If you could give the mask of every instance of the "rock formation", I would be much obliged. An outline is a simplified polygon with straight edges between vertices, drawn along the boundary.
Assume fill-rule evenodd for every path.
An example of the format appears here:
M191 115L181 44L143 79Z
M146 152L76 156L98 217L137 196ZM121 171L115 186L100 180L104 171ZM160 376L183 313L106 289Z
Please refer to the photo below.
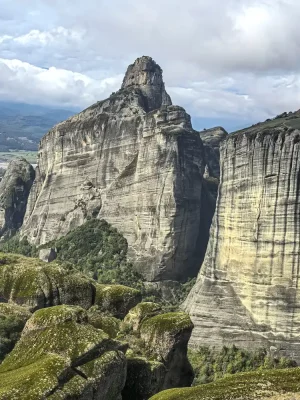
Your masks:
M42 308L63 304L70 305L76 305L86 309L94 306L103 312L112 314L121 318L125 316L130 309L138 304L141 299L141 294L138 290L128 287L120 285L102 285L98 284L93 280L75 270L69 269L65 269L60 263L52 263L49 265L39 260L16 255L7 255L0 252L0 302L10 303L27 307L32 311Z
M129 248L128 256L148 281L168 280L185 280L189 276L195 276L199 269L199 243L202 237L200 218L202 178L204 170L203 147L198 133L192 129L190 117L181 107L173 106L164 86L161 69L150 57L142 57L129 67L120 90L105 100L97 103L53 128L41 141L35 182L31 191L22 232L32 244L42 244L62 236L72 229L82 224L91 216L105 219L122 233L128 241Z
M86 311L78 307L58 306L37 311L27 322L20 340L14 349L6 358L0 366L0 400L23 398L35 400L48 398L52 400L65 400L69 399L78 400L90 399L95 400L121 399L121 392L124 386L126 377L126 361L122 344L109 338L103 331L99 330L88 324Z
M29 193L35 177L35 173L32 165L23 158L17 158L11 161L1 182L0 183L0 236L10 236L16 232L22 225L26 209Z
M267 370L235 374L208 384L196 386L191 388L177 389L172 389L161 392L149 399L152 400L218 400L294 400L300 400L300 390L299 386L300 368L282 369L284 370Z
M200 137L203 142L205 158L205 171L203 177L201 204L201 210L200 223L202 235L198 245L199 253L199 267L200 267L204 259L209 238L209 233L213 217L214 216L220 176L220 153L219 149L221 144L227 136L227 132L221 127L216 127L199 132Z
M225 140L228 134L222 127L214 127L216 128L207 129L203 131L199 132L199 134L204 146L206 165L206 176L215 178L219 179L220 175L220 146L224 139Z
M300 361L299 335L300 325L299 311L300 303L299 281L300 233L299 225L300 209L300 157L300 121L299 112L288 116L269 121L230 135L221 145L221 178L215 216L211 230L211 235L204 263L195 286L184 304L184 309L189 312L195 325L191 341L195 345L209 345L218 347L233 343L240 347L265 347L277 350L278 354L283 354Z

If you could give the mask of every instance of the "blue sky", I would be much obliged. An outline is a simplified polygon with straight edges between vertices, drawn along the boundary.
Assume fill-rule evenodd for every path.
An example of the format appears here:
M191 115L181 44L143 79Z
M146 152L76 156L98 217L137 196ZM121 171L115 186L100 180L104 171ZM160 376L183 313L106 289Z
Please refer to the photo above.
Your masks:
M84 0L0 0L0 100L14 101L68 108L83 108L119 89L127 65L140 55L150 55L163 67L166 85L174 103L185 107L192 117L196 128L201 129L220 124L230 131L272 117L284 111L300 109L300 32L298 26L300 15L300 2L296 0L188 0L184 2L177 0Z

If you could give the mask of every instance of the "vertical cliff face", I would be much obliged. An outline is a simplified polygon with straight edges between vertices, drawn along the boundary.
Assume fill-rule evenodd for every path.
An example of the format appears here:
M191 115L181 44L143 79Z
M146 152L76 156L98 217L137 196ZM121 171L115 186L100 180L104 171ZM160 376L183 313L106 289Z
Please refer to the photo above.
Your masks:
M211 230L211 235L204 263L195 286L183 306L190 314L195 325L192 341L193 344L220 346L231 343L244 347L267 346L300 360L299 336L300 324L299 258L300 254L300 132L300 119L297 113L287 118L277 119L228 136L221 146L221 178L215 216Z
M225 140L228 134L223 127L216 127L215 128L207 129L203 131L199 132L200 137L204 145L206 164L206 173L207 177L213 177L219 179L220 175L220 147L221 143Z
M185 280L188 276L197 274L199 268L197 242L201 235L200 218L202 179L204 168L203 146L199 134L192 129L190 117L181 107L173 106L165 90L160 67L150 57L142 57L128 68L121 90L55 127L41 140L38 159L37 175L29 199L22 235L27 237L32 243L41 244L66 234L92 216L106 220L124 234L129 244L129 256L147 280Z
M27 162L24 158L18 158L11 161L6 171L5 175L0 184L0 236L9 236L15 233L22 225L26 209L29 193L34 180L35 174L34 170L31 164Z
M227 132L221 127L216 127L199 132L200 137L202 140L204 147L205 170L203 178L201 204L201 214L200 225L202 229L202 235L198 245L199 253L199 265L200 267L204 259L209 239L209 233L215 210L220 174L220 153L219 149L221 144L227 136Z

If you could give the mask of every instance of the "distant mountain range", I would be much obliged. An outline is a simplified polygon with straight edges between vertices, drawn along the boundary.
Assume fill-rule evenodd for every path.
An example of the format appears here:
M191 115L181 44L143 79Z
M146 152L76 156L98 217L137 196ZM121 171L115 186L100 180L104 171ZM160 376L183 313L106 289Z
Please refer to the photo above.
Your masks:
M49 131L49 129L58 123L65 120L78 111L74 110L55 109L50 107L37 105L30 105L22 103L15 103L0 101L0 151L19 150L37 150L38 144L41 137Z

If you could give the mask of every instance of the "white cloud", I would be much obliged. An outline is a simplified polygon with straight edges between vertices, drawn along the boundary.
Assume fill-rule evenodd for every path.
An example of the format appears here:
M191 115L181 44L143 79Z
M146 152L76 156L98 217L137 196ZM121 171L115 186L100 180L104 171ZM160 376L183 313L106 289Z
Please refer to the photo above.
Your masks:
M59 105L67 107L84 107L89 105L100 99L104 98L117 89L120 85L123 77L118 75L98 81L91 78L83 74L53 67L46 69L40 68L18 60L14 60L0 59L0 98L5 99L35 103L40 103L52 105Z
M72 7L69 0L13 0L0 0L0 57L1 83L0 95L23 100L84 106L104 97L118 88L127 65L140 55L150 55L163 67L166 84L175 102L185 107L193 116L253 121L261 120L286 110L300 108L300 33L298 26L300 15L300 4L298 0L186 0L183 4L182 0L113 0L72 0ZM9 59L23 60L18 62Z

